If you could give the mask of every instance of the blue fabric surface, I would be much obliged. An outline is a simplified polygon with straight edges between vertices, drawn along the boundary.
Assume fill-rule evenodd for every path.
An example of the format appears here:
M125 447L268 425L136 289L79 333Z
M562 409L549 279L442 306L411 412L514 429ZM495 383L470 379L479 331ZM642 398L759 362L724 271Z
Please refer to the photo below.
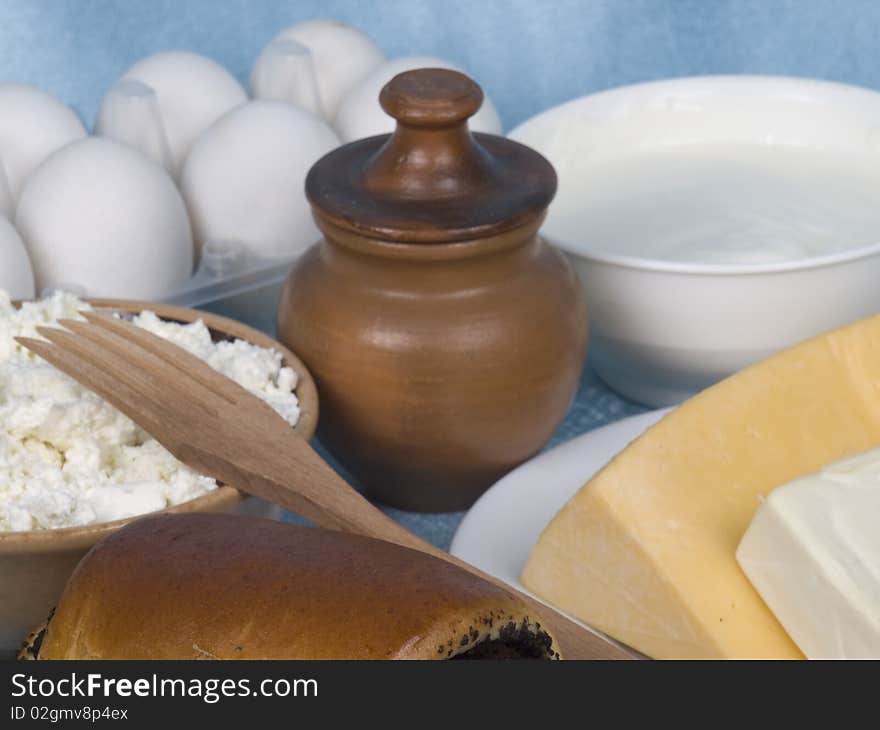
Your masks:
M868 0L149 0L0 0L0 80L36 83L74 105L90 126L104 91L132 62L156 51L183 47L203 53L224 64L244 82L259 51L280 29L306 18L327 17L351 23L371 34L390 56L421 54L443 56L469 70L495 99L507 129L551 105L603 88L661 77L716 73L769 73L818 77L880 87L880 65L877 54L880 3Z
M45 88L75 107L90 128L104 90L134 61L160 50L183 48L206 54L225 65L244 83L262 47L281 29L306 18L325 17L351 23L371 34L390 56L436 54L457 63L476 77L493 98L508 129L541 110L577 96L622 84L673 76L724 73L756 73L810 76L880 88L880 63L877 50L880 3L873 0L383 0L150 0L143 2L105 0L0 0L0 81L29 82ZM587 368L575 403L553 444L642 409L615 396ZM424 516L393 511L393 516L436 544L447 547L462 515Z

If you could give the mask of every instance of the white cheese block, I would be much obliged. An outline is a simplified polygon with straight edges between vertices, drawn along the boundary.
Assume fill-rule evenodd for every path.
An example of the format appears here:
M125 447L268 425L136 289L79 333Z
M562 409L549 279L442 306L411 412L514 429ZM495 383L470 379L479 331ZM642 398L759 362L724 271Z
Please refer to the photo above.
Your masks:
M736 556L741 567L779 621L806 656L813 658L880 658L880 450L874 450L836 463L817 474L799 479L774 490L757 513L739 546Z

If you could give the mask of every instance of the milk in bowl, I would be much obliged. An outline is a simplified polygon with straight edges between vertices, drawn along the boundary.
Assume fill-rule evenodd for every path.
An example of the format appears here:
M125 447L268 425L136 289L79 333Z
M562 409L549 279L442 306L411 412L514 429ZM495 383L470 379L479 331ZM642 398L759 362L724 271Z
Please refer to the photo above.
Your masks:
M536 148L555 165L560 187L542 231L547 238L568 252L584 283L590 311L592 364L603 379L622 394L649 405L672 405L740 369L802 339L880 311L880 94L866 89L804 79L734 76L681 79L625 87L581 98L540 114L511 132L512 138Z

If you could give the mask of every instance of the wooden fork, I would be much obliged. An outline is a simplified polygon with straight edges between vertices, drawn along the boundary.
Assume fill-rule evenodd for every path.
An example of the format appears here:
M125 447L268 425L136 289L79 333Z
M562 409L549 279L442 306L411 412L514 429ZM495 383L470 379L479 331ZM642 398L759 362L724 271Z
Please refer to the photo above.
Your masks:
M42 327L37 330L48 342L23 337L16 340L108 401L147 432L185 464L206 475L296 513L325 528L340 530L389 541L439 557L515 593L532 607L557 638L563 656L570 659L630 659L636 657L603 636L586 630L561 614L415 536L382 513L350 486L267 404L184 349L123 320L95 312L81 312L87 322L62 320L58 323L66 329Z

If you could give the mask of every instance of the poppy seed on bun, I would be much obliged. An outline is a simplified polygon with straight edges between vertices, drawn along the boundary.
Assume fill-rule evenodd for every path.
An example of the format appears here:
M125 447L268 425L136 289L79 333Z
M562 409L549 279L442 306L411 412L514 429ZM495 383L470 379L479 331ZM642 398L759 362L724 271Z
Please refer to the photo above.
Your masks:
M411 659L488 658L559 658L554 640L524 602L506 590L433 556L376 539L248 517L191 513L160 515L135 521L97 544L76 568L46 628L32 636L30 653L41 659Z

